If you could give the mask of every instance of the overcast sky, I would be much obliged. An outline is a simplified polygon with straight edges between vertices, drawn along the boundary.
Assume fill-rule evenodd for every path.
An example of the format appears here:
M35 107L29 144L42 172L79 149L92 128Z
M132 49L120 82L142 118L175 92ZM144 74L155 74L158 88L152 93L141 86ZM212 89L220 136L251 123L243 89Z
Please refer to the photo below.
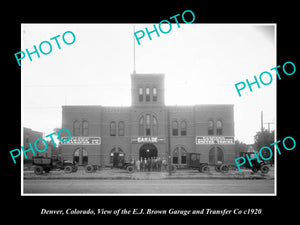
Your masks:
M165 105L225 104L234 104L235 122L235 138L248 144L253 143L253 137L260 128L260 113L264 110L264 121L275 123L276 115L276 77L275 72L269 69L276 66L276 48L275 25L271 24L258 25L250 24L181 24L179 29L176 24L172 24L172 31L166 35L161 33L159 38L154 32L150 41L147 36L140 40L141 45L136 44L136 73L165 73ZM53 128L61 126L61 105L70 105L131 106L130 75L133 71L133 25L136 31L154 28L153 24L22 24L22 50L33 51L33 45L39 46L42 41L51 41L53 49L49 55L32 56L33 62L26 58L22 62L22 122L23 126L48 134L52 133ZM242 96L238 96L234 84L245 80L254 81L253 75L259 76L262 71L268 71L272 73L274 78L272 84L265 86L261 85L259 90L254 84L252 93L248 89L241 92ZM72 31L77 38L73 45L67 45L58 37L61 49L57 49L55 41L49 39L62 34L67 31ZM271 130L276 127L271 124Z

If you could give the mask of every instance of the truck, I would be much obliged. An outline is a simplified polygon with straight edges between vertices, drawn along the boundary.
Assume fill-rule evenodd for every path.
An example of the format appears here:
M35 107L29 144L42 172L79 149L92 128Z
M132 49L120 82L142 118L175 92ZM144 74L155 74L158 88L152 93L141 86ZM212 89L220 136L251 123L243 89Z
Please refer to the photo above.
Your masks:
M251 160L252 166L250 165L248 160L246 160L246 163L242 166L247 169L251 169L254 173L258 172L260 169L261 173L266 174L268 173L270 169L269 168L265 162L264 160L260 159L259 162L256 160ZM240 156L246 158L246 153L250 159L255 157L255 153L253 152L242 152L241 151Z
M66 173L76 172L78 169L78 167L75 162L63 160L64 161L54 162L52 158L40 156L37 156L32 158L32 166L36 175L40 175L44 173L42 172L49 173L51 170L56 169L62 169Z
M187 167L192 169L196 169L200 172L203 172L208 173L210 169L208 165L208 163L204 163L200 161L200 153L187 153Z
M125 162L124 160L121 160L114 164L115 169L116 168L123 169L127 170L128 173L133 173L134 171L134 167L133 163L129 162ZM91 173L96 171L100 166L96 165L93 165L89 164L85 166L85 172L87 173Z
M209 164L205 162L201 162L200 157L201 154L199 153L187 153L187 167L189 168L196 169L200 172L208 173L210 171ZM215 170L218 172L227 173L229 170L229 166L220 162L218 162L215 166Z

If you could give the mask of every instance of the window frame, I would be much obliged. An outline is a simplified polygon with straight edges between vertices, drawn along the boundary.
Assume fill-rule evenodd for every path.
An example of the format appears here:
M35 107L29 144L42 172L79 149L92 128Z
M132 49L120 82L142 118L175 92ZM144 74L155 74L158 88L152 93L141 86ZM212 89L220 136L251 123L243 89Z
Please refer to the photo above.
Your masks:
M187 124L186 120L182 120L180 124L180 135L183 136L187 136ZM184 123L184 127L183 125Z
M223 135L223 124L222 120L218 120L216 123L216 135Z
M110 124L110 136L117 136L117 125L115 121L111 121ZM111 126L115 125L114 126L114 127Z
M118 124L118 136L125 136L125 122L123 121L119 121Z
M178 136L179 134L179 125L177 120L173 120L172 123L172 129L171 127L172 131L172 136ZM176 124L176 126L173 125Z
M157 89L158 88L154 87L152 89L152 100L153 102L157 102Z

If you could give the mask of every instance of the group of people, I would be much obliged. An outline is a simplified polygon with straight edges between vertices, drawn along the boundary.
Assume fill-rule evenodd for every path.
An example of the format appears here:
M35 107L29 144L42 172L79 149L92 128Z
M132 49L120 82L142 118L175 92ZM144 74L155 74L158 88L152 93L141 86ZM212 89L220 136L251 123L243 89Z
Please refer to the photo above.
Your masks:
M161 159L160 157L152 157L148 158L141 158L137 160L133 159L132 158L132 163L135 167L135 170L139 172L139 171L143 172L162 171L166 170L167 168L167 160L164 158Z

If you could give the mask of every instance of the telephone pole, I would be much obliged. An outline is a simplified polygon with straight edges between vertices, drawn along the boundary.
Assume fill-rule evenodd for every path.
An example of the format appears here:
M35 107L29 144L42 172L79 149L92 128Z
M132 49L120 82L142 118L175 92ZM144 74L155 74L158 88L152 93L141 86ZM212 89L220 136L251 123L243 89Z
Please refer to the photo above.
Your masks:
M263 120L263 111L261 111L261 132L263 132L263 123L264 125Z
M267 122L263 124L268 124L268 130L270 133L270 124L275 124L272 122Z

